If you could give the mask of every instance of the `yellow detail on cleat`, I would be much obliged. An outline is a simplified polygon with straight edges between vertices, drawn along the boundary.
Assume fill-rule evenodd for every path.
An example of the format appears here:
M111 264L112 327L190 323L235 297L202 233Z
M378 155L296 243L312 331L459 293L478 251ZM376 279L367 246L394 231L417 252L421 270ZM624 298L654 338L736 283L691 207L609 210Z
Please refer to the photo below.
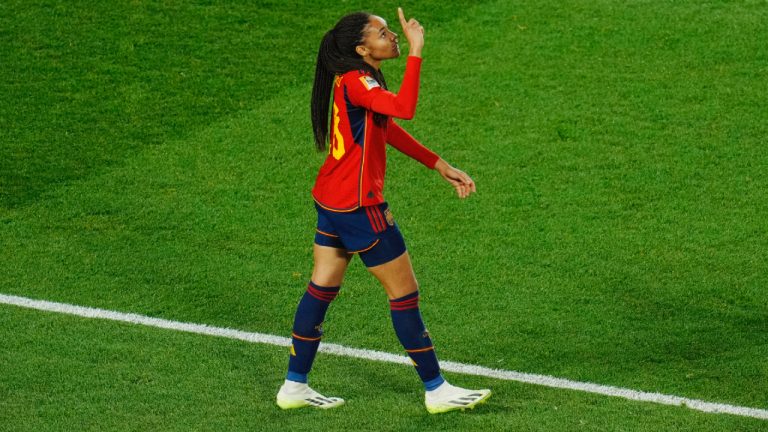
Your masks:
M410 359L414 367L418 367L418 365L412 358Z
M436 406L433 407L427 406L427 411L431 414L437 414L444 413L457 410L465 411L467 409L474 409L475 406L485 403L489 399L493 392L490 391L480 399L472 403L465 406L452 406L448 405Z
M286 380L277 393L276 400L277 405L282 409L293 409L305 407L310 407L322 409L328 409L337 407L343 405L345 401L337 397L327 397L313 390L304 383L293 382Z
M292 356L296 356L297 355L294 348L293 344L291 344L290 347L290 353Z
M300 408L305 407L310 405L305 401L297 400L299 401L284 401L280 399L277 399L277 405L283 410Z

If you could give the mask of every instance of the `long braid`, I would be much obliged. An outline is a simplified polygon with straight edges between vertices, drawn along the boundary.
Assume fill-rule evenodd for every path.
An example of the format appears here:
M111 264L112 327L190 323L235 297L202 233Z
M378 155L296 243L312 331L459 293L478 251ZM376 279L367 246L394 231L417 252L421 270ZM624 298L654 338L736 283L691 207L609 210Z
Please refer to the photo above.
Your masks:
M370 14L363 12L357 12L348 15L339 20L335 27L326 33L322 39L318 53L311 102L311 117L313 128L315 144L318 151L324 151L328 142L329 112L333 83L336 75L340 75L352 70L364 70L370 73L379 83L383 89L387 89L386 82L382 73L365 62L355 49L363 41L363 32L370 19ZM374 122L382 127L387 122L388 116L374 112Z
M313 128L315 144L318 151L324 151L328 140L328 129L329 107L332 88L335 74L326 68L324 59L328 57L331 50L330 44L334 44L332 31L328 31L322 39L318 55L311 101L311 116Z

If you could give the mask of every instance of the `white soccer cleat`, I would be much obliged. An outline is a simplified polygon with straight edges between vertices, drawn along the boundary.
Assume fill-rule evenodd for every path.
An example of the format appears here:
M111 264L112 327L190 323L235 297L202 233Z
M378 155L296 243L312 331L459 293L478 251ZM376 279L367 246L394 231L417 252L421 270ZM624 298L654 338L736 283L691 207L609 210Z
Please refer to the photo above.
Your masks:
M425 404L429 413L433 414L442 413L454 410L459 410L472 409L477 405L485 402L492 394L491 390L486 389L478 390L471 390L453 386L446 381L436 389L432 391L427 391L425 395Z
M291 409L309 406L316 408L325 409L334 408L344 404L344 400L336 397L326 397L313 390L306 384L286 380L280 389L277 395L276 400L278 406L283 409Z

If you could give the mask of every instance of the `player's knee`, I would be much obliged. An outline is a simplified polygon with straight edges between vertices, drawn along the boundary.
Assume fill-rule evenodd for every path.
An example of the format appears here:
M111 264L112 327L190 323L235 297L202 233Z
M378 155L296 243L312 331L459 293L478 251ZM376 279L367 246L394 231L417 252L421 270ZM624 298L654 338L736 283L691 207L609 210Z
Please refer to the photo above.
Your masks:
M417 292L419 287L418 283L414 280L411 282L405 282L401 281L398 283L391 283L384 286L388 296L390 299L397 299L405 297Z
M323 287L337 287L342 285L343 275L339 276L334 275L312 274L311 281L316 285Z
M403 295L408 295L410 294L418 291L420 286L419 285L418 281L414 278L408 278L410 279L405 282L404 282L401 289L403 293Z

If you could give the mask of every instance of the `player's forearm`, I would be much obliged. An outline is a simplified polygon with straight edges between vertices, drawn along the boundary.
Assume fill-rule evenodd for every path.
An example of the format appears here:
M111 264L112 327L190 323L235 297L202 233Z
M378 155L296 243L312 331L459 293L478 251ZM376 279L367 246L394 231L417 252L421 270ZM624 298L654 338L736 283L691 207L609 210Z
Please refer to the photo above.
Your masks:
M410 119L414 117L418 98L420 81L421 57L409 56L407 62L404 77L399 91L396 95L391 93L383 93L372 101L371 108L373 111L399 118L406 119Z
M434 169L437 162L440 158L438 155L420 143L412 136L395 122L390 120L387 130L387 142L401 152L418 161L430 169Z

